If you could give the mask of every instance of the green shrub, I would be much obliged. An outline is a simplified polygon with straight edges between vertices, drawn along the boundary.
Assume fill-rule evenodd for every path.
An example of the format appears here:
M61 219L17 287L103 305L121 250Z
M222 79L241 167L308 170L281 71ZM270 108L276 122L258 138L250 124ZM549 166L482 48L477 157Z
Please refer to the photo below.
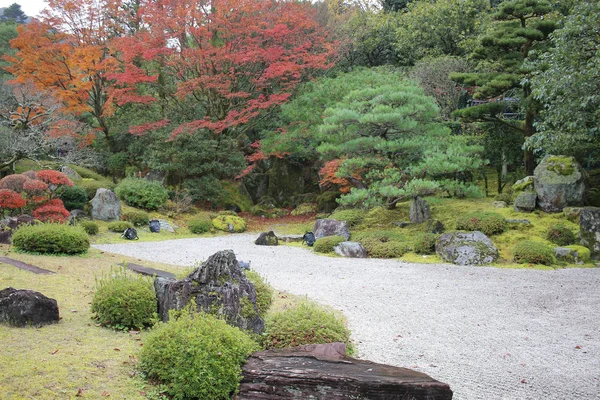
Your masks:
M256 303L260 317L264 318L272 303L273 299L273 289L270 285L266 283L262 276L259 275L256 271L250 270L246 270L245 273L246 277L252 282L255 288L257 296L256 299Z
M114 232L122 233L123 232L128 228L133 228L133 224L127 221L115 221L108 224L108 230Z
M564 246L574 244L577 242L577 237L569 228L564 225L560 224L554 224L547 230L546 235L546 239L560 246Z
M237 390L241 377L241 366L252 352L258 350L258 346L248 335L237 328L227 325L225 321L205 313L195 314L188 310L170 313L170 322L157 324L147 335L140 353L139 369L146 374L148 379L164 384L167 392L174 399L209 399L213 400L230 399L231 394Z
M61 186L58 191L58 196L63 202L66 209L70 211L74 209L83 209L88 201L88 196L86 191L83 187L77 186Z
M346 241L345 237L339 236L326 236L316 240L313 246L314 251L318 253L331 253L334 251L334 247L340 243Z
M552 248L542 243L526 240L517 243L513 251L513 257L515 262L520 263L542 264L547 265L552 265L554 262L554 252Z
M140 329L151 326L157 321L157 302L152 279L129 273L124 267L116 270L112 270L110 275L97 279L95 290L91 305L91 311L96 314L96 319L103 325L118 329Z
M330 213L334 211L338 206L337 200L341 195L341 193L337 191L326 191L316 197L316 202L318 211Z
M300 203L291 213L292 216L301 216L306 215L315 214L317 210L316 204L312 203Z
M303 302L294 307L272 315L265 320L265 346L268 348L281 348L290 347L308 344L318 344L338 342L344 342L347 346L348 352L352 353L352 345L350 341L350 332L345 325L344 321L332 312L312 302Z
M90 179L94 180L99 181L107 180L107 178L87 168L72 164L68 164L69 167L79 174L82 178L86 179Z
M327 218L342 221L346 221L351 226L355 226L362 222L366 214L364 210L354 209L348 209L336 211Z
M112 154L108 159L106 164L108 171L111 175L121 177L125 176L127 164L129 160L129 155L125 152L120 152Z
M212 228L212 223L206 219L198 218L197 219L193 219L188 222L188 227L191 233L197 234L201 234L210 231Z
M155 210L164 206L168 199L168 192L166 188L161 185L161 183L154 181L149 181L145 179L127 178L120 182L118 186L115 189L116 194L129 206L151 210Z
M90 245L89 239L88 235L82 227L57 224L38 224L34 225L21 226L12 236L12 243L15 248L23 251L47 254L77 254L86 252Z
M410 250L408 244L395 241L390 241L382 242L378 240L372 239L365 239L361 241L361 243L368 253L369 257L376 258L397 258L401 257Z
M124 213L122 219L128 222L129 222L135 226L139 226L148 225L149 223L149 214L143 211L129 211Z
M413 251L418 254L435 254L435 245L438 235L430 233L424 233L416 236L413 246Z
M456 229L470 231L479 231L488 236L504 232L506 229L506 219L501 215L496 213L482 212L476 212L461 216L457 220L457 224Z
M498 201L502 201L506 203L508 205L513 203L513 195L510 193L505 193L502 193L495 196L495 200Z
M84 178L76 184L85 190L87 194L89 200L93 199L96 194L98 188L103 188L114 190L115 185L112 181L106 180L97 181L88 178Z
M99 232L99 228L98 224L92 221L81 221L77 224L80 226L85 230L88 235L94 235L98 233Z
M243 232L247 229L247 224L243 218L237 216L227 215L223 215L217 217L212 220L212 225L217 229L222 231L229 232L230 230L229 226L231 225L233 228L233 232Z

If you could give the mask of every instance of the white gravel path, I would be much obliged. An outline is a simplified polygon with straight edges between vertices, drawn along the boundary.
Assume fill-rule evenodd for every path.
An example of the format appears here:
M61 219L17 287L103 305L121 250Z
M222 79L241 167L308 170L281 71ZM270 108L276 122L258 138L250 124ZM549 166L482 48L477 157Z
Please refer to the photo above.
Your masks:
M450 385L456 400L600 399L600 269L569 269L550 271L504 269L487 267L463 267L446 264L412 264L389 260L332 258L313 254L309 249L284 246L270 247L253 245L256 234L240 234L210 238L173 240L161 242L131 243L93 246L101 250L164 263L187 266L206 259L218 250L233 249L238 259L247 261L277 289L308 297L341 310L346 316L361 358L418 370Z

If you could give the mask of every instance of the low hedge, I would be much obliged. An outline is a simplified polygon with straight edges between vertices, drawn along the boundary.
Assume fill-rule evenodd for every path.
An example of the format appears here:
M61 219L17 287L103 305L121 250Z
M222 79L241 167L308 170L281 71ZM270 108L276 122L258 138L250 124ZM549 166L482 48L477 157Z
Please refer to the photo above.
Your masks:
M142 211L130 211L123 213L122 220L129 222L135 226L141 226L149 224L149 213Z
M486 212L476 212L461 216L457 220L456 229L468 231L479 231L488 236L501 233L505 231L507 226L505 218L501 214Z
M196 218L198 219L193 219L188 222L188 228L192 234L200 234L208 232L213 228L212 223L208 220L200 218Z
M527 263L536 264L551 265L555 262L554 251L551 247L542 243L526 240L517 243L513 251L513 257L515 262L520 263Z
M115 221L108 224L108 230L114 232L122 233L123 232L128 228L133 228L133 224L127 221Z
M577 238L575 234L569 228L564 225L560 224L554 224L547 230L546 235L546 239L560 246L565 246L577 243Z
M94 235L98 233L99 231L99 227L97 223L92 221L81 221L77 224L80 226L85 230L88 235Z
M22 226L15 231L12 237L12 245L19 250L45 254L76 254L85 253L90 246L89 236L82 227L59 224L38 224L34 225L26 225Z
M334 252L334 247L340 243L346 241L345 237L339 236L326 236L316 240L313 246L314 251L318 253L330 253Z

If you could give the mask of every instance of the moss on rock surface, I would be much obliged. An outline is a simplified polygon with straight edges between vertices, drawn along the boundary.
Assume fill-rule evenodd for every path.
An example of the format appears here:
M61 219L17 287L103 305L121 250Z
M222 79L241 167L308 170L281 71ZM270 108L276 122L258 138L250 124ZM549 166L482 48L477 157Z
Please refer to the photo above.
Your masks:
M212 223L215 228L216 229L227 232L235 232L239 233L245 231L247 227L246 221L242 218L237 216L229 215L222 215L218 216L212 220Z
M548 165L547 169L559 175L568 176L572 174L575 170L575 166L573 157L561 156L551 156L547 158Z

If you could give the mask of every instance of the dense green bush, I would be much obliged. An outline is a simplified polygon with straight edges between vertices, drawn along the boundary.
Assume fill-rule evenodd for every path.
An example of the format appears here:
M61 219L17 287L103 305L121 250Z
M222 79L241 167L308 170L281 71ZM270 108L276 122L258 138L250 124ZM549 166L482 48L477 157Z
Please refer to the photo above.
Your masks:
M12 243L18 250L47 254L77 254L86 252L90 245L89 239L88 235L82 227L57 224L37 224L35 225L22 226L12 235Z
M252 282L255 288L257 296L256 299L256 303L260 317L264 318L272 303L273 299L273 288L267 283L265 281L262 276L255 271L251 270L246 270L245 273L246 277Z
M81 209L85 206L88 201L88 196L86 191L83 187L77 186L64 186L58 189L58 196L63 202L66 209L70 211L74 209Z
M212 222L213 227L221 231L230 232L230 225L233 229L233 233L234 232L240 233L245 231L247 227L246 221L242 218L237 216L229 215L221 215L213 219Z
M108 224L108 230L114 232L122 233L123 232L128 228L133 228L133 224L127 221L115 221Z
M90 179L89 178L85 178L77 182L77 186L83 188L86 192L89 200L93 199L96 194L98 188L103 188L113 190L115 186L114 183L108 180L103 180L99 181Z
M479 231L488 236L504 232L506 229L506 219L501 215L496 213L484 212L476 212L461 216L457 220L457 225L455 229L469 231Z
M111 175L121 177L125 176L127 164L129 160L129 155L125 152L119 152L113 154L108 158L106 167L108 171Z
M333 313L314 303L308 302L303 302L294 307L272 315L265 320L265 346L268 348L282 348L310 344L317 344L338 342L342 342L346 343L348 351L352 352L352 345L350 341L350 332L345 325L344 321Z
M366 214L364 210L356 209L348 209L336 211L327 218L342 221L346 221L351 226L355 226L362 222Z
M72 164L68 164L69 167L79 174L82 178L86 179L90 179L100 181L105 180L107 179L103 176L94 171L87 168Z
M513 257L515 262L520 263L542 264L547 265L552 265L554 262L554 252L552 248L542 243L526 240L517 243L513 251Z
M188 222L188 227L191 233L197 234L201 234L207 232L209 232L212 228L213 227L211 222L205 219L199 218L195 218L197 219L193 219Z
M413 245L413 251L418 254L435 254L435 245L438 235L430 233L424 233L416 236Z
M168 190L158 182L154 181L149 181L145 179L127 178L120 182L118 186L115 189L116 194L129 206L151 210L155 210L164 206L168 199Z
M502 193L495 196L495 200L498 201L502 201L506 203L508 205L513 203L513 194L504 192L506 193Z
M569 228L564 225L560 224L554 224L547 230L546 235L546 239L558 245L563 246L574 244L577 242L577 237Z
M401 257L410 250L409 246L408 244L395 241L387 241L383 242L375 239L364 239L360 242L368 253L369 257L376 258L397 258Z
M313 246L314 251L318 253L331 253L334 251L334 247L340 243L346 241L345 237L339 236L326 236L316 240Z
M92 221L87 221L83 220L85 221L81 221L77 224L80 226L85 230L88 235L94 235L98 233L99 231L99 227L97 223Z
M143 211L129 211L124 213L122 219L128 222L129 222L135 226L139 226L148 225L149 223L149 214Z
M112 270L110 275L97 279L95 290L91 305L91 311L96 314L96 318L100 324L118 329L140 329L151 326L157 321L157 302L152 279L138 275L134 276L124 268Z
M140 353L139 369L151 380L164 384L168 395L175 399L209 399L213 400L228 399L238 388L241 376L241 366L252 352L258 350L258 346L248 335L237 328L227 325L225 321L205 313L195 314L188 310L170 313L170 322L157 324L147 335Z

